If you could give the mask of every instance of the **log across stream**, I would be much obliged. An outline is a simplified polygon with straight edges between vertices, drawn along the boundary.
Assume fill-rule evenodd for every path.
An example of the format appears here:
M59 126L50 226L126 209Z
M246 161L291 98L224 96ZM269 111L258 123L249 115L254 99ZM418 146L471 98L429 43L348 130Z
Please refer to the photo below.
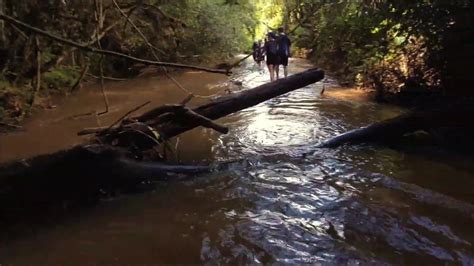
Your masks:
M95 132L96 136L89 141L71 148L50 154L41 155L28 159L24 159L0 165L0 186L11 192L4 194L10 196L36 199L41 198L59 198L71 195L86 198L107 187L126 187L149 179L164 178L168 173L189 174L197 174L212 171L212 166L195 166L171 165L150 161L145 163L135 158L148 149L152 151L164 141L201 125L212 128L226 134L228 129L211 121L217 119L319 81L324 78L324 72L319 69L311 69L280 80L262 85L255 88L219 97L209 102L192 109L181 105L169 105L155 108L130 120L119 121L119 124L88 131L88 133ZM28 191L23 193L18 191Z

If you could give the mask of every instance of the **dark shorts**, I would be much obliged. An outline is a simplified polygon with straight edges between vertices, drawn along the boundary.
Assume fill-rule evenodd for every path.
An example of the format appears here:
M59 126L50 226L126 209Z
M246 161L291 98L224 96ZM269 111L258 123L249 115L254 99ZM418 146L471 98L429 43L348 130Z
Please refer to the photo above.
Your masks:
M280 65L287 66L288 66L288 61L289 57L285 55L280 55L279 57L280 61Z
M267 54L267 59L266 61L267 65L279 65L280 61L279 56L275 54Z

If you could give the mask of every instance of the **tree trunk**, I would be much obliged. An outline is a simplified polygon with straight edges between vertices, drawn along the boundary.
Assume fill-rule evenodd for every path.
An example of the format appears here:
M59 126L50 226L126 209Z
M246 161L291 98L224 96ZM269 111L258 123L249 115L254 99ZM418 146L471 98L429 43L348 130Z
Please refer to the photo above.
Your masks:
M411 112L358 129L352 130L341 135L337 136L322 143L317 147L326 148L332 148L347 144L370 143L374 142L381 143L387 143L400 140L400 138L407 134L412 133L419 130L428 131L441 128L457 128L459 131L467 128L473 129L472 118L474 114L474 106L468 104L463 105L454 105L446 108Z

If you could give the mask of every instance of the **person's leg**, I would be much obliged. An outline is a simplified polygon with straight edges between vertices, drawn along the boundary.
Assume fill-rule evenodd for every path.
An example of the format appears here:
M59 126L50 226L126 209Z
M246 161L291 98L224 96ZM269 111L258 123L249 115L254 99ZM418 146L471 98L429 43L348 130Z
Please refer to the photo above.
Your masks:
M284 74L285 79L288 75L288 67L287 69L288 63L288 57L285 55L283 55L281 60L282 60L283 69L284 73Z
M280 65L275 65L276 79L279 79L279 71Z
M270 80L273 81L274 81L274 66L270 64L268 64L268 68L270 75Z

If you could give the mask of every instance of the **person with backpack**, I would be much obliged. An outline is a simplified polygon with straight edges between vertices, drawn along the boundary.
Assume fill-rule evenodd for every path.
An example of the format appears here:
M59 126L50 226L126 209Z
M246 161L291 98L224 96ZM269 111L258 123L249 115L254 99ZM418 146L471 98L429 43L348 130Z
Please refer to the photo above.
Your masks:
M259 67L260 69L261 65L261 62L264 61L264 53L261 40L256 41L258 42L254 42L252 49L253 49L253 58Z
M283 26L277 29L279 33L278 40L278 55L280 60L280 64L283 65L284 73L284 75L285 79L288 75L288 68L287 70L288 64L288 60L291 55L290 49L291 45L291 41L287 35L285 34ZM277 80L278 78L278 72L280 71L276 70L277 76ZM279 66L276 67L279 68Z
M274 81L277 76L278 78L278 66L280 63L280 61L278 53L278 43L276 35L272 32L267 33L267 42L265 43L264 50L266 54L266 61L267 65L270 75L270 81Z

